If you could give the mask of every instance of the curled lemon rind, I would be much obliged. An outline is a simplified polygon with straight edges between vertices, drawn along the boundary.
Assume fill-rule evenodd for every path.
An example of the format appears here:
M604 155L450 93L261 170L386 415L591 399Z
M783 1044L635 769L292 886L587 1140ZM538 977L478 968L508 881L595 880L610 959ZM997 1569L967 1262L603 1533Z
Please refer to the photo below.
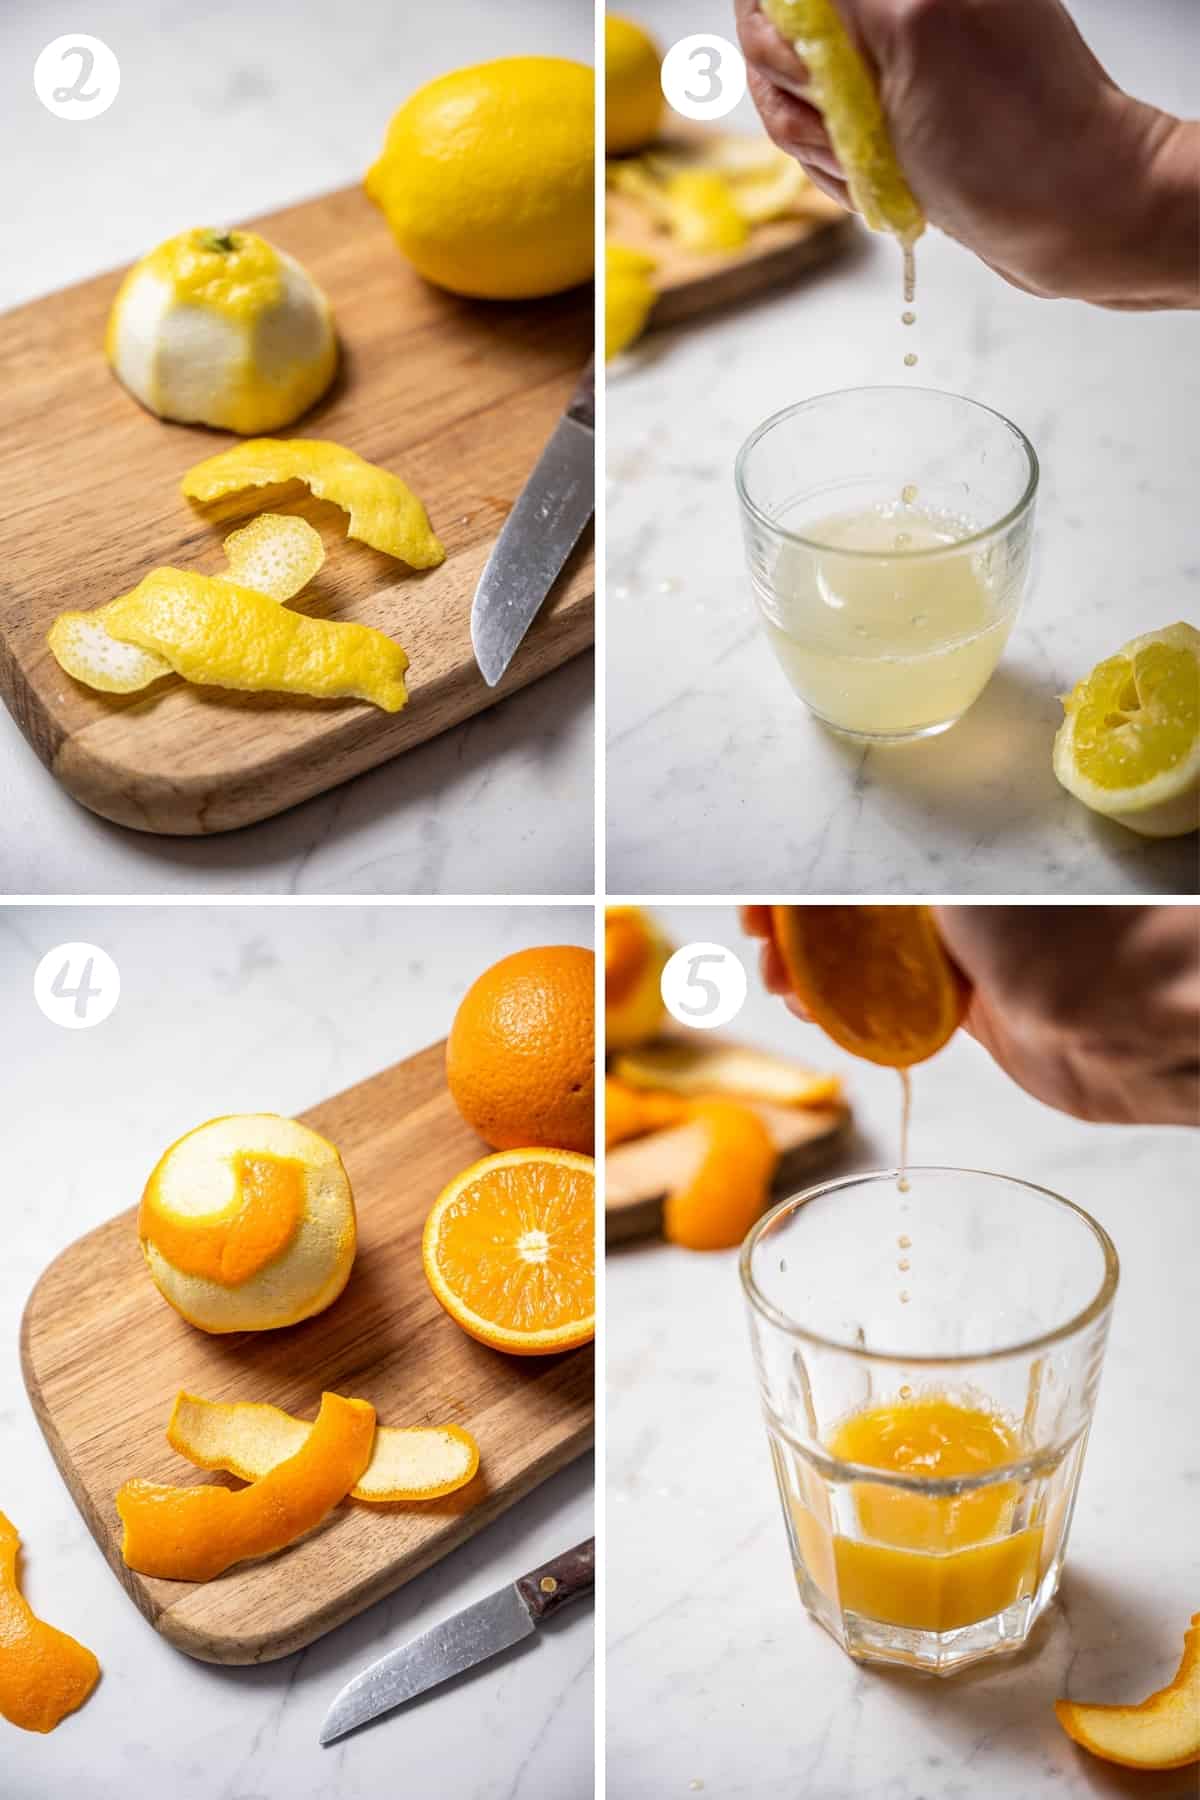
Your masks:
M182 492L187 498L205 503L245 489L300 479L316 497L338 505L349 514L348 535L418 569L432 568L444 561L446 551L434 533L422 500L398 477L370 463L351 450L323 440L257 438L235 446L190 468L182 479Z
M223 547L231 580L282 603L300 593L322 566L326 555L319 533L303 519L285 515L262 514L224 539ZM87 612L73 611L60 614L49 631L47 643L60 665L70 676L99 691L124 694L141 690L173 671L170 660L156 652L115 638L107 628L106 605Z

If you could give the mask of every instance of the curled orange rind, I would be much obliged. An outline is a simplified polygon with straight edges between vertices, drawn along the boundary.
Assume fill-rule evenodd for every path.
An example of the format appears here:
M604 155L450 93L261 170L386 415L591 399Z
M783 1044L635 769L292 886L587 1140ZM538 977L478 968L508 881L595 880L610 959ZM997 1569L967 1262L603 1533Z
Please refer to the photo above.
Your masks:
M1191 1617L1180 1664L1170 1684L1135 1705L1090 1705L1059 1699L1054 1710L1061 1726L1076 1743L1100 1759L1134 1769L1174 1770L1200 1761L1200 1611Z
M610 1075L605 1081L605 1112L606 1146L610 1148L619 1144L680 1123L688 1117L689 1102L670 1092L640 1089Z
M74 1638L36 1618L20 1591L15 1570L20 1543L19 1533L4 1514L0 1512L0 1715L22 1729L47 1734L88 1699L99 1678L100 1668L95 1655Z
M371 1459L375 1434L375 1413L370 1403L325 1392L316 1421L294 1453L241 1491L216 1486L178 1487L139 1480L126 1482L115 1498L124 1527L122 1555L127 1566L147 1576L205 1582L243 1560L273 1554L314 1529L360 1480Z
M226 538L223 545L228 571L226 580L282 603L294 598L314 578L325 560L320 535L302 518L264 513ZM65 612L55 620L48 637L49 648L70 676L101 692L120 693L136 692L171 672L173 664L164 654L115 637L108 628L108 605L85 612ZM144 579L162 585L163 579L181 572L159 568ZM196 582L207 578L193 576L184 578Z
M182 1391L176 1400L166 1435L173 1448L199 1468L224 1470L246 1481L257 1481L300 1450L315 1427L268 1403L214 1403ZM455 1425L425 1428L377 1428L370 1462L350 1492L350 1498L373 1503L420 1501L443 1497L470 1483L479 1467L479 1448L471 1435Z
M256 438L195 464L183 477L182 492L187 498L206 503L245 489L301 480L317 498L329 500L349 513L348 535L420 570L439 565L446 553L432 529L424 504L402 480L336 443L321 440Z
M728 1099L711 1099L693 1103L689 1117L701 1135L701 1157L687 1183L667 1196L663 1206L663 1234L672 1242L694 1250L729 1248L739 1244L766 1206L779 1153L765 1124L751 1108Z

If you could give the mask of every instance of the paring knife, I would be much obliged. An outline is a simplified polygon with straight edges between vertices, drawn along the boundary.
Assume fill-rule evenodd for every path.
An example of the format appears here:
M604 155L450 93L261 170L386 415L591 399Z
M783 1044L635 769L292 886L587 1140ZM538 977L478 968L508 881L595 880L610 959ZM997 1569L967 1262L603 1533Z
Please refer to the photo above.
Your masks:
M367 1667L339 1692L320 1730L320 1742L325 1746L455 1675L473 1667L524 1638L567 1603L592 1590L594 1583L594 1541L593 1537L441 1623Z
M595 417L594 362L590 360L577 388L502 529L478 583L471 615L472 644L479 669L490 687L499 682L595 509Z

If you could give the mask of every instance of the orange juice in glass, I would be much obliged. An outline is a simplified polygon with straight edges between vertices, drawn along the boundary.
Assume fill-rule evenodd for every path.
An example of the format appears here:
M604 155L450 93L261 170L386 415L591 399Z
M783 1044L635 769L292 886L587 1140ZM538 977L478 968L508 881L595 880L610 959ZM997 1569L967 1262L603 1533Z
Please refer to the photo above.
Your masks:
M901 1190L892 1171L840 1180L783 1202L760 1220L743 1245L741 1269L769 1441L798 1585L807 1610L856 1658L900 1663L943 1674L1022 1645L1057 1590L1117 1281L1117 1256L1105 1232L1082 1210L1044 1189L984 1172L919 1167Z

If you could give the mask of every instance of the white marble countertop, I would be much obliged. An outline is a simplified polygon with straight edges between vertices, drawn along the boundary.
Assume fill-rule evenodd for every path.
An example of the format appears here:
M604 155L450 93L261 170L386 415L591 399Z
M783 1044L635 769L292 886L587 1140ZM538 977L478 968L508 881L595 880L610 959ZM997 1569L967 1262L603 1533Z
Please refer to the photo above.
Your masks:
M941 234L929 232L918 248L918 325L901 326L899 255L891 242L863 232L856 252L792 289L679 329L653 333L610 369L608 388L607 544L608 891L626 893L1191 893L1197 883L1196 837L1155 844L1090 815L1058 786L1049 764L1061 693L1132 636L1186 617L1200 624L1200 570L1194 518L1200 463L1200 371L1194 314L1125 315L1022 295ZM1032 587L998 673L972 711L946 737L864 752L825 732L790 691L754 616L733 487L733 456L752 428L789 401L843 387L909 381L982 399L1026 429L1043 463ZM1116 0L1070 0L1072 14L1115 77L1134 92L1185 114L1200 111L1200 19L1187 0L1154 0L1134 10ZM645 0L638 11L664 44L705 28L733 36L727 0ZM729 123L759 130L748 101ZM910 376L900 360L912 348L920 359Z
M449 0L422 9L417 30L410 9L387 0L359 0L349 9L311 3L282 9L270 0L178 1L149 10L138 0L89 0L85 19L42 4L0 7L0 69L5 70L5 103L0 109L0 166L22 174L0 186L0 311L134 258L197 217L250 217L358 179L378 149L387 120L409 91L450 68L507 54L556 54L594 61L591 0L511 0L500 10ZM0 706L0 810L5 820L0 891L13 894L592 892L593 757L592 658L585 654L502 704L356 780L260 825L210 840L159 839L109 824L76 805L41 764ZM43 44L79 23L114 49L123 71L120 95L107 114L84 125L61 121L44 110L33 92L32 65Z
M582 1600L530 1644L324 1751L316 1732L338 1689L368 1662L592 1532L592 1459L579 1459L421 1577L298 1655L254 1668L222 1668L187 1659L152 1631L114 1578L59 1477L24 1393L17 1353L18 1324L28 1292L47 1263L73 1240L127 1205L165 1142L198 1119L254 1104L294 1113L441 1036L471 972L524 943L592 940L591 909L349 907L0 909L0 1012L23 1053L5 1059L0 1118L6 1161L0 1265L0 1505L24 1537L25 1590L36 1611L95 1650L104 1675L89 1703L46 1738L0 1723L0 1790L5 1800L120 1800L154 1792L180 1800L362 1800L386 1793L449 1800L584 1800L593 1793L593 1607ZM60 942L83 938L109 950L122 974L122 998L110 1019L88 1031L68 1032L46 1021L33 1002L32 972L42 954Z
M1061 1733L1051 1706L1058 1695L1101 1701L1137 1700L1174 1674L1189 1616L1200 1603L1200 1550L1194 1526L1200 1459L1189 1353L1200 1284L1197 1142L1182 1131L1087 1126L1055 1113L1024 1095L965 1037L915 1074L912 1160L992 1168L1047 1184L1084 1205L1112 1234L1122 1263L1121 1281L1060 1599L1026 1653L946 1681L855 1665L805 1613L795 1589L756 1393L734 1251L696 1254L659 1244L630 1245L607 1259L607 1745L609 1792L623 1800L703 1795L775 1800L1079 1800L1130 1795L1175 1800L1195 1794L1194 1771L1140 1777L1090 1759ZM859 1131L843 1167L890 1167L896 1154L900 1094L894 1074L848 1059L765 994L752 972L748 1004L731 1032L844 1073ZM673 908L661 910L673 940L726 942L754 961L731 909Z

